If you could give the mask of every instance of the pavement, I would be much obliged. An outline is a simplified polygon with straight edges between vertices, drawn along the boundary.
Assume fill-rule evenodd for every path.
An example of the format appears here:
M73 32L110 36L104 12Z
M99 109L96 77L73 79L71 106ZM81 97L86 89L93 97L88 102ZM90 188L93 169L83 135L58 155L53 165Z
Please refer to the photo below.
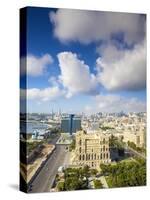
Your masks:
M94 182L93 181L89 181L88 186L89 189L94 189Z
M99 179L101 182L103 186L103 188L109 188L105 178L104 176L101 176Z
M66 150L66 145L57 145L56 143L56 147L55 149L51 155L47 160L43 167L42 167L40 171L33 181L32 181L30 185L31 191L29 191L30 193L45 192L49 192L52 186L59 167L63 165L64 165L64 161L67 160L66 157L68 153Z

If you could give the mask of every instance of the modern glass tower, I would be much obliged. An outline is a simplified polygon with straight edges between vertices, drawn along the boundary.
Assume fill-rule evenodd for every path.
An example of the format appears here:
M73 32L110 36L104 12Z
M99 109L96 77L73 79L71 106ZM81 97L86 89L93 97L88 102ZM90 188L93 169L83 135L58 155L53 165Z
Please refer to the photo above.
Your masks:
M81 118L74 115L75 114L70 114L69 116L65 117L62 118L61 123L61 131L64 132L69 133L71 136L74 132L75 133L80 130L81 130Z

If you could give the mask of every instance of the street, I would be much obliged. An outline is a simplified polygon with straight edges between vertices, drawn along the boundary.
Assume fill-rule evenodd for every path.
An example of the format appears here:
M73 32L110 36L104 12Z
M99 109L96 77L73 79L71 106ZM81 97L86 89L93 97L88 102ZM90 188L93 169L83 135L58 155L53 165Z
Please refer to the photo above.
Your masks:
M30 188L28 192L32 193L41 192L49 192L54 180L59 167L63 165L66 159L68 152L66 152L66 145L56 145L56 148L51 155L47 160L46 162L37 175L32 181L30 184L29 188ZM54 140L53 143L56 143L56 140Z
M138 152L132 148L128 146L127 149L131 152L136 156L140 157L144 159L146 159L146 156L141 153Z

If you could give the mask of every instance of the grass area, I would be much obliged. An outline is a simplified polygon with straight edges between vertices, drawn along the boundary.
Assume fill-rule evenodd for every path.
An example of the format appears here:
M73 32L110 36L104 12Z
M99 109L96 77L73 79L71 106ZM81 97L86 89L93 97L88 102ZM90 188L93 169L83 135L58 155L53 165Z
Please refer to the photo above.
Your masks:
M28 142L26 143L27 147L27 154L29 154L35 149L39 146L45 143L42 141L38 142L40 141L35 141L33 142Z

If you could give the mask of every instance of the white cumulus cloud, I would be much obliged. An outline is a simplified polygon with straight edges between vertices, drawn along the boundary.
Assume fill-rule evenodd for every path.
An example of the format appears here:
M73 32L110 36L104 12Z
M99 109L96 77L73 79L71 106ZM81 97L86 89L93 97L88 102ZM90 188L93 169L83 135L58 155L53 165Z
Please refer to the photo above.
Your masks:
M116 46L110 45L106 46L106 48L102 48L100 52L101 56L97 60L97 66L98 74L97 76L99 81L106 89L111 90L137 90L144 89L146 86L146 43L145 41L135 45L134 49L118 50Z
M97 95L95 98L96 103L97 107L97 109L101 112L118 112L122 111L129 112L141 112L146 111L146 104L145 102L138 99L134 97L128 98L117 95L113 95L109 94L107 95Z
M130 44L131 43L136 42L144 38L145 32L145 15L126 13L105 12L95 11L85 11L81 10L63 9L59 9L55 12L50 12L49 17L54 26L54 34L59 40L63 42L74 41L78 41L82 43L86 43L87 44L94 41L106 40L110 38L113 34L115 34L119 32L123 32L125 37L125 41Z
M46 54L40 57L38 57L34 55L27 55L26 59L25 57L21 58L21 75L28 74L26 75L34 76L38 76L43 75L46 70L48 65L53 63L53 59L51 55L50 54Z
M25 91L25 89L21 89L20 91L21 99L23 99L27 98L27 100L31 100L44 101L51 101L61 97L64 96L64 91L59 89L59 87L55 86L51 87L48 87L43 89L35 88L26 89Z
M96 78L94 74L90 73L90 69L88 65L85 64L83 60L78 59L77 54L70 52L62 52L57 55L58 56L60 71L61 69L61 74L59 77L59 79L62 84L67 91L67 97L71 97L73 95L78 93L89 94L96 94L98 93L97 88L97 82Z

